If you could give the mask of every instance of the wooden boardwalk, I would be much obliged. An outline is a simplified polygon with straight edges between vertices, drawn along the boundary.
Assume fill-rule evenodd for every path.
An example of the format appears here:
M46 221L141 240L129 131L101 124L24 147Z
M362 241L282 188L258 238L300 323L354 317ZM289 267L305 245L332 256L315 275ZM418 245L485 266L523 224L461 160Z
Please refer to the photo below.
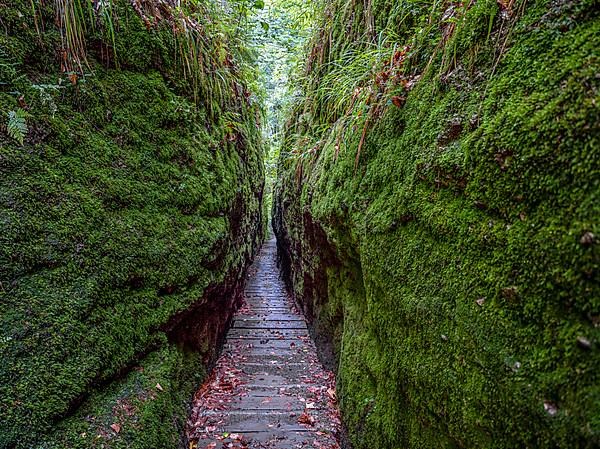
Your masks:
M323 368L317 357L315 346L309 336L305 321L288 298L276 265L276 244L273 238L266 242L250 272L245 292L246 304L236 315L226 340L222 355L209 378L196 394L187 429L190 449L237 448L294 448L339 449L340 421L335 399L334 375Z

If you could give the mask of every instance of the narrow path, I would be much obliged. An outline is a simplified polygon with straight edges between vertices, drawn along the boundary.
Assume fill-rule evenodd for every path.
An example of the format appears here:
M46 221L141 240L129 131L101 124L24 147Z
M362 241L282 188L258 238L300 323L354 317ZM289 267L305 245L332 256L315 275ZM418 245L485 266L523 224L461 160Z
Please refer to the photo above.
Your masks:
M315 346L309 336L305 322L287 296L276 265L276 241L272 237L264 245L250 273L245 292L246 305L235 315L233 325L228 334L223 353L210 377L196 394L187 429L191 449L250 448L290 448L339 449L340 422L336 404L334 376L323 368L317 357Z

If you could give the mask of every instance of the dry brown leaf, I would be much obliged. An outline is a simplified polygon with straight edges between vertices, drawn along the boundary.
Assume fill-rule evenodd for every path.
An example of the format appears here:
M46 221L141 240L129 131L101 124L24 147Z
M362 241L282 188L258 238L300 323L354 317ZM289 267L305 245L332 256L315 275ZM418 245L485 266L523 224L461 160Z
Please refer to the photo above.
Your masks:
M337 399L337 397L336 392L334 388L328 388L327 391L327 393L332 400L336 401Z
M406 100L406 98L405 97L397 96L393 96L391 100L394 105L399 108L403 106Z
M314 425L315 421L315 419L311 416L306 413L307 412L303 412L298 418L298 423L302 424L311 425L311 426Z

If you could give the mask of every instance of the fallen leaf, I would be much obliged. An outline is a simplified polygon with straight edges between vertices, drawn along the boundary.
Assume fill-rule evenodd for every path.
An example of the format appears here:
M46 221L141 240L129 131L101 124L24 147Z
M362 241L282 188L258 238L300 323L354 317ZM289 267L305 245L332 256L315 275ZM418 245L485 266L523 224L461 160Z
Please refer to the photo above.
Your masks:
M155 387L160 391L164 391L163 387L158 383L157 383Z
M558 412L558 408L556 404L550 401L545 401L543 402L544 410L551 416L555 416Z
M334 401L338 400L337 399L336 391L332 388L328 388L327 391L327 393L332 400Z
M393 96L391 99L392 103L397 107L399 107L399 108L403 106L406 100L406 98L405 97L397 96Z
M114 423L110 426L113 431L118 434L120 432L121 428L120 424L116 423Z
M307 412L303 412L298 418L298 423L302 424L311 425L311 426L314 425L315 421L315 419L311 416L306 413Z

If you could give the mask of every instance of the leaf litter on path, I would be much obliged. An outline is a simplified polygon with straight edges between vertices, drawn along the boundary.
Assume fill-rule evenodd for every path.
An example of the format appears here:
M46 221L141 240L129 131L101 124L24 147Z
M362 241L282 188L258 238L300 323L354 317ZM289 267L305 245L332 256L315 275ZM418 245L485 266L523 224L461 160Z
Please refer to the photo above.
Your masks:
M317 356L315 345L309 337L305 322L286 293L275 263L274 241L269 241L264 246L248 278L245 300L236 315L222 354L208 378L195 394L186 429L190 449L292 449L296 448L339 449L339 438L342 426L337 404L334 374L324 369Z

